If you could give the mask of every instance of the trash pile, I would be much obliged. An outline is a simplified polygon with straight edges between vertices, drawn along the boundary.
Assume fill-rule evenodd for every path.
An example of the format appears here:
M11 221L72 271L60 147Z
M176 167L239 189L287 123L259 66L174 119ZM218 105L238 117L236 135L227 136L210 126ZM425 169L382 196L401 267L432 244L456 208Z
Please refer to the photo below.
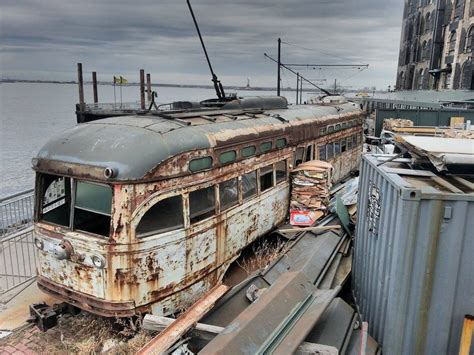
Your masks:
M383 124L383 128L386 130L393 130L393 128L413 127L414 126L414 122L408 119L397 119L391 118L393 119L385 119Z
M330 202L329 206L329 210L332 214L336 212L336 194L340 197L341 201L346 208L352 223L355 224L357 217L357 203L358 193L359 177L355 177L347 181L343 184L331 190L331 194L334 195Z
M317 220L326 215L330 196L329 191L331 187L331 174L333 167L327 162L315 160L301 164L292 172L292 187L290 207L290 224L298 226L309 226L314 224Z

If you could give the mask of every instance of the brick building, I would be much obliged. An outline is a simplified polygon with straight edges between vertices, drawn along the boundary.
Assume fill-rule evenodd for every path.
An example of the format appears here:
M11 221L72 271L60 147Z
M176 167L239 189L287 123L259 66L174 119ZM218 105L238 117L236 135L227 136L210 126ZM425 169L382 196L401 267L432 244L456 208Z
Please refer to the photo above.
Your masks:
M474 0L405 0L399 60L396 85L397 90L463 89L474 89L474 63L473 59L474 39Z

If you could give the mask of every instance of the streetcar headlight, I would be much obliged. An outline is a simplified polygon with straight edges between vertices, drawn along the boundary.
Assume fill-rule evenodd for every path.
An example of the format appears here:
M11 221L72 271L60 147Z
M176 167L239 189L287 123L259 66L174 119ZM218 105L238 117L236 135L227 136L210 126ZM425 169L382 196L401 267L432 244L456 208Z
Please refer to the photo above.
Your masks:
M44 246L44 245L43 241L37 238L35 238L34 241L35 246L40 250L43 250Z
M100 256L94 255L92 258L92 262L95 267L98 268L104 268L105 266L105 262L104 258Z

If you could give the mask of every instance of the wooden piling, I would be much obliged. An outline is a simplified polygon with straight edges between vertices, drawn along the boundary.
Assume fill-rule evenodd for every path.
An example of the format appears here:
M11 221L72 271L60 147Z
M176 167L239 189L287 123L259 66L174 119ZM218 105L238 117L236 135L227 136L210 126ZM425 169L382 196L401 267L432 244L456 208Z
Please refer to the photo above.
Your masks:
M84 96L83 76L82 67L82 63L77 63L78 84L79 94L79 102L81 110L82 112L84 109L84 103L85 105Z
M150 104L152 100L151 80L151 74L149 73L146 74L147 88L147 98L148 104Z
M93 72L92 73L93 91L93 95L94 103L98 103L98 99L97 82L97 76L95 71Z
M140 93L141 109L144 110L145 110L145 76L144 69L140 69Z

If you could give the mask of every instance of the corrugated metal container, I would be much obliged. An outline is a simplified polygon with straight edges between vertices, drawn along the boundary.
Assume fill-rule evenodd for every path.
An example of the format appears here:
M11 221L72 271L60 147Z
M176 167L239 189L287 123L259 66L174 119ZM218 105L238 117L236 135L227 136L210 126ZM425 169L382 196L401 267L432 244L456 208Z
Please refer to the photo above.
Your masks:
M452 176L440 176L424 170L411 170L405 165L406 159L400 159L380 165L388 156L365 155L362 160L359 185L358 220L356 231L353 270L353 285L355 298L363 318L369 325L369 332L381 345L385 354L458 354L463 322L465 314L474 314L474 205L473 180Z

